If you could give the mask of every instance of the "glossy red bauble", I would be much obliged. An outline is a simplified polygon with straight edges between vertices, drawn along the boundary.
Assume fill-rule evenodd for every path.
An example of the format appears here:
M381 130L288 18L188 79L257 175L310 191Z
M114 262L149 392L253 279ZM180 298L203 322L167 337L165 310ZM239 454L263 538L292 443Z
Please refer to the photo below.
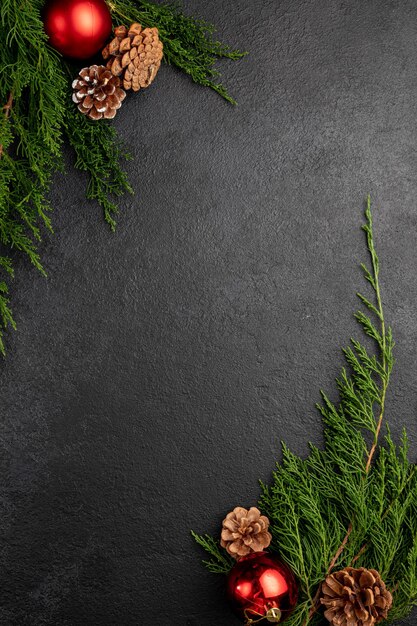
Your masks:
M275 555L265 552L255 552L240 559L233 567L228 577L227 584L227 595L236 613L241 617L248 620L264 617L266 621L279 623L285 620L297 604L298 588L296 580L290 569Z
M111 14L105 0L49 0L46 4L43 17L45 31L49 37L49 43L64 56L79 59L88 59L98 52L102 50L111 32L112 26Z

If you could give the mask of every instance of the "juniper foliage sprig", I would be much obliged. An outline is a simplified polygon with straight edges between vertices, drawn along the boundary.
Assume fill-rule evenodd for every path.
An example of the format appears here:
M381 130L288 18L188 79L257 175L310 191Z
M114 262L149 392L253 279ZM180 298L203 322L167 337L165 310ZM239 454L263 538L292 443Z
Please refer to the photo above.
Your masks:
M76 155L75 166L79 170L87 172L89 179L85 197L92 200L96 200L103 210L105 219L113 231L116 226L115 217L118 212L118 207L114 199L128 193L133 193L133 189L128 181L127 176L120 164L122 160L131 159L129 154L122 145L112 124L105 120L98 123L89 120L86 116L82 116L74 106L68 106L65 114L64 123L65 134Z
M51 230L48 212L50 208L45 196L49 186L52 173L62 165L62 125L65 107L64 103L67 86L59 56L47 47L40 14L42 2L38 0L23 2L16 0L2 0L0 11L0 101L3 105L0 126L0 241L4 250L0 256L0 271L3 270L0 293L0 352L4 354L3 330L9 326L15 327L8 301L8 286L7 279L13 276L10 253L6 253L7 249L23 252L37 269L44 273L37 249L42 227Z
M117 197L132 190L120 162L128 156L118 140L113 125L104 121L94 122L79 114L70 98L72 80L82 66L70 66L48 45L41 17L44 0L2 0L0 4L0 277L0 354L5 354L4 333L7 327L16 328L9 302L10 281L13 277L13 259L16 252L22 252L41 273L46 274L39 255L39 245L44 234L52 229L49 213L51 208L47 198L53 173L63 168L62 149L65 138L75 151L75 167L88 173L89 179L86 196L98 202L110 227L114 229L117 210ZM146 0L112 0L109 4L115 24L121 21L140 21L145 26L159 27L164 44L165 61L174 64L201 85L210 87L230 102L235 102L218 81L219 75L213 66L216 59L222 57L236 59L243 55L216 41L213 36L214 28L200 20L183 15L177 5L153 3Z
M205 535L199 535L192 531L192 535L197 543L210 555L210 559L202 561L210 572L220 574L227 574L233 565L234 561L226 551L221 548L218 542L211 536L207 534Z
M122 22L128 24L136 21L147 27L158 27L159 35L164 45L164 61L177 67L182 71L188 74L197 84L211 88L233 105L237 103L230 95L226 88L219 82L220 74L214 65L217 59L224 58L235 60L242 58L246 53L235 50L215 39L215 30L214 26L201 19L183 14L178 3L162 4L153 3L146 0L111 0L110 4L115 24Z
M323 449L310 444L310 452L306 459L298 457L283 443L282 459L273 473L272 484L261 484L260 509L271 519L272 546L296 574L300 585L299 601L296 609L286 622L290 626L301 626L327 624L319 605L321 583L329 572L351 565L377 569L393 594L393 603L388 622L403 618L417 602L417 466L408 459L409 442L404 431L400 444L396 445L384 420L386 394L394 361L391 329L386 327L379 284L379 261L375 249L370 201L368 197L364 229L370 257L370 266L361 265L371 289L371 296L357 295L368 312L360 311L355 316L366 335L371 339L376 349L374 354L362 343L354 339L344 353L346 365L337 381L340 402L334 404L324 392L318 408L323 418L325 444ZM217 541L205 537L206 546L197 535L196 540L212 555L207 565L213 572L222 552ZM225 565L218 570L226 574L228 569Z

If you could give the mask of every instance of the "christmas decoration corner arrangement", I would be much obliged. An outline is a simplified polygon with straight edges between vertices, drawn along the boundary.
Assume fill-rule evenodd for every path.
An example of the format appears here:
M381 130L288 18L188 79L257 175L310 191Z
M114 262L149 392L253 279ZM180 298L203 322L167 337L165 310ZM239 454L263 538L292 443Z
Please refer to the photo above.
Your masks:
M193 533L196 540L210 555L205 564L211 572L225 576L225 590L233 608L247 626L258 623L284 623L288 626L372 626L392 623L406 616L417 602L417 466L408 460L409 442L405 431L400 442L395 442L385 419L385 404L393 363L393 338L384 316L379 277L380 269L374 241L370 200L367 200L365 231L370 261L362 266L369 293L357 293L362 306L356 318L364 334L364 340L352 339L350 346L343 351L346 363L337 382L339 400L334 404L324 392L319 408L324 424L324 449L311 445L308 458L299 458L283 444L282 460L275 468L271 485L262 484L259 504L247 508L237 505L223 520L219 538Z
M39 244L45 233L52 230L47 197L53 172L63 169L62 145L67 142L75 152L75 167L88 173L89 180L86 196L101 205L106 220L113 230L117 211L116 198L132 190L120 163L128 155L119 142L110 121L117 115L122 115L121 108L127 97L141 98L140 92L154 83L163 60L188 74L196 83L213 89L230 103L234 101L220 82L214 63L218 58L239 59L244 55L215 40L213 27L201 20L184 15L178 5L136 0L0 0L0 244L0 353L5 354L4 330L16 326L9 303L9 290L14 271L13 262L15 251L22 252L41 273L46 274L39 255Z

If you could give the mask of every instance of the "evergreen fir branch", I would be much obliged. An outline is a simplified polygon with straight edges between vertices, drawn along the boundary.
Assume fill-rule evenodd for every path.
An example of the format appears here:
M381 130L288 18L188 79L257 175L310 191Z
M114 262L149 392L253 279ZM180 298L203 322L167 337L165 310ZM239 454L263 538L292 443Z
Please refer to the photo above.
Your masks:
M6 150L12 139L12 136L10 128L9 121L11 110L13 103L13 92L10 92L7 101L4 105L2 109L3 114L2 123L2 136L4 132L4 137L0 146L0 159L2 156L5 148Z
M375 309L380 328L378 329L369 317L359 310L355 316L365 333L374 340L378 347L381 355L380 367L382 374L379 378L380 382L380 389L376 387L373 377L375 370L370 370L363 366L352 354L351 349L344 352L353 373L349 379L344 369L342 373L342 379L338 381L341 408L349 417L352 424L360 428L369 430L373 435L373 441L366 460L365 471L362 477L362 484L356 485L352 502L356 502L360 507L352 510L352 515L344 537L326 571L326 575L330 574L338 563L341 555L349 543L356 545L350 537L355 529L366 533L370 524L370 515L366 508L367 494L367 478L377 446L384 416L386 391L388 386L392 363L391 352L392 346L387 343L387 336L379 283L379 261L374 245L370 199L368 195L365 212L366 224L362 227L366 235L367 246L371 257L372 271L362 264L365 277L372 286L376 301L375 305L359 294L359 300L365 300L366 307ZM321 586L319 586L309 612L309 619L313 616L318 608L318 601L321 591ZM373 408L374 404L379 404L379 416L375 419Z
M109 3L116 25L121 21L126 23L139 22L145 27L158 27L159 35L164 45L164 59L166 63L174 65L189 75L194 82L212 89L233 105L237 103L229 94L226 88L219 82L220 74L214 66L216 60L222 58L237 60L243 57L247 53L234 50L214 38L215 30L214 26L200 19L182 14L179 4L162 4L151 2L147 0L111 0Z
M408 453L409 445L407 436L404 430L401 445L398 447L394 444L388 426L385 438L385 447L380 448L379 455L371 476L369 498L372 503L371 509L374 513L375 517L372 528L372 538L362 546L358 554L353 558L352 563L357 563L365 552L371 548L374 540L378 546L381 540L384 544L379 563L392 551L394 539L399 536L399 526L404 523L404 518L412 502L417 482L417 465L408 462ZM389 526L400 521L399 525L392 541L386 541ZM383 531L378 531L378 525L382 526L388 523L388 527ZM374 557L366 557L371 563L378 559ZM380 565L381 572L386 571Z
M380 315L381 315L380 311L378 310L374 304L373 304L364 296L361 293L357 292L357 294L356 294L363 304L367 307L380 319L381 319Z
M293 612L286 619L285 623L289 626L302 626L308 614L309 606L308 601L303 601L298 604Z
M45 274L39 254L39 244L46 231L53 232L49 214L51 209L47 197L54 172L63 169L62 148L65 135L76 154L75 167L88 173L89 179L86 196L97 201L103 209L105 219L114 231L118 197L132 190L120 163L126 156L117 138L114 128L107 122L92 122L80 114L68 96L71 91L67 64L56 51L49 47L41 16L44 0L2 0L0 4L0 180L0 244L7 249L15 249L23 253L38 270ZM157 26L164 44L165 60L190 75L195 82L212 88L229 101L234 102L225 89L218 81L219 74L213 66L216 59L223 57L231 59L241 58L242 54L215 40L213 27L201 20L183 15L178 6L153 3L146 0L115 0L109 4L115 22L125 21L140 21L145 26ZM14 324L8 303L7 284L1 281L0 331ZM4 353L4 344L1 338L0 352Z
M3 330L7 329L8 326L11 326L15 331L16 327L16 324L13 318L12 312L9 306L8 291L8 287L5 281L0 281L0 353L5 357L5 348L3 338Z
M199 535L192 530L191 533L196 542L212 557L208 560L204 560L203 563L210 572L220 574L228 574L234 563L233 559L229 556L227 552L220 548L219 544L214 538L207 534L203 535Z
M76 107L68 105L66 112L64 124L66 136L76 155L75 168L87 172L89 176L89 182L86 194L88 199L96 200L103 209L106 222L110 225L111 229L115 230L116 223L114 217L118 212L117 204L111 198L134 192L128 181L126 173L121 169L120 160L131 158L121 146L114 127L108 121L103 121L99 124L90 120L85 116L80 115Z
M15 331L16 325L9 305L8 292L8 285L3 279L0 282L0 353L5 357L5 348L3 338L3 331L10 325ZM12 279L14 276L14 271L9 257L0 257L0 269Z
M321 586L326 576L336 569L352 566L378 570L393 595L393 604L386 623L405 617L417 602L417 465L408 460L409 444L405 431L398 446L394 441L388 426L383 434L386 394L394 361L392 332L385 322L379 279L380 267L374 244L371 209L368 197L365 213L366 221L364 228L372 269L362 264L364 276L373 291L373 297L359 294L360 301L370 313L358 312L356 318L364 333L374 341L375 353L370 352L359 340L351 339L351 345L343 351L347 366L338 378L339 402L333 403L323 391L319 407L324 427L324 449L311 445L307 459L300 459L283 444L282 460L273 473L271 485L262 485L259 507L271 522L272 546L295 573L300 583L300 595L297 607L287 621L290 626L319 626L327 623L320 609Z
M0 67L0 101L4 103L0 125L0 241L5 248L14 248L24 253L38 270L44 273L38 250L42 227L51 228L47 213L49 206L45 198L48 191L52 173L61 165L63 101L66 85L59 56L47 47L47 38L44 32L40 13L43 2L39 0L21 2L17 0L3 0L0 9L0 45L2 52ZM2 331L9 325L15 327L8 303L6 283L2 283L1 324ZM2 339L1 352L4 353L4 343Z

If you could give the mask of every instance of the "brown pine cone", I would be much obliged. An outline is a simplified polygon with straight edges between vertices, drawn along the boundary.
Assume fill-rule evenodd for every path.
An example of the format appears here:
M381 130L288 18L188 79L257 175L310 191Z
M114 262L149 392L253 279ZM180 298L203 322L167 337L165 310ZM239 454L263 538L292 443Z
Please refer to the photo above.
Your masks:
M152 83L159 69L163 55L163 45L159 38L157 28L144 28L138 23L133 23L128 30L124 25L117 27L114 31L115 38L102 50L103 59L108 60L106 66L116 76L121 76L124 89L137 91L141 88L146 88Z
M110 119L114 118L126 95L125 91L120 88L120 79L112 74L105 66L93 65L81 70L78 77L72 82L73 92L72 100L78 105L79 111L95 121L102 118Z
M348 567L328 576L323 584L321 602L326 608L324 614L327 620L334 626L372 626L387 618L388 612L392 604L392 595L387 589L378 572L372 569L358 568Z
M267 517L262 515L256 507L252 507L248 510L242 507L236 507L233 511L229 513L223 521L221 536L221 545L233 558L238 559L251 553L261 551L268 547L271 541L272 537L268 531L269 525L269 521Z

